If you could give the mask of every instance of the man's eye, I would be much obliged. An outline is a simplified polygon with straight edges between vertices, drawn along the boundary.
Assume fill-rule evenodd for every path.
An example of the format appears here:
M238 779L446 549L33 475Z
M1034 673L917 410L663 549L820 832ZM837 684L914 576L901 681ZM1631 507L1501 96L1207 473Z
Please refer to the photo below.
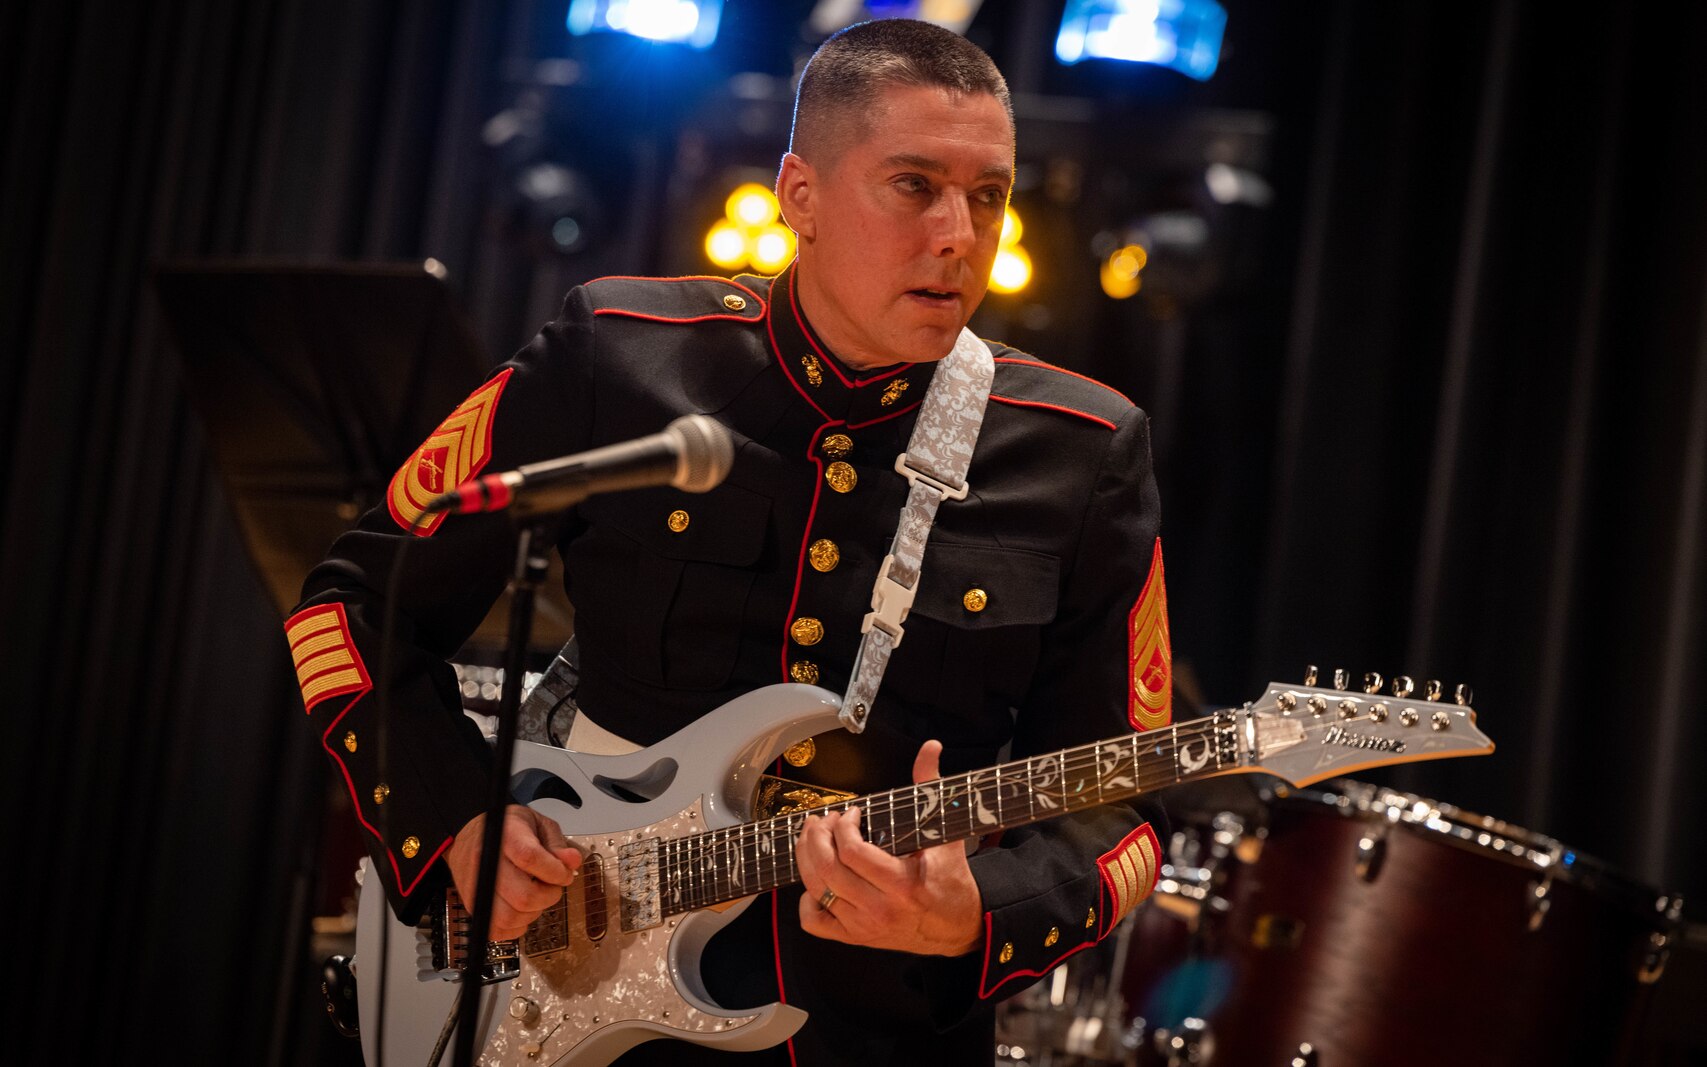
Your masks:
M899 188L906 192L921 192L928 189L928 185L924 179L914 176L898 178L895 183Z

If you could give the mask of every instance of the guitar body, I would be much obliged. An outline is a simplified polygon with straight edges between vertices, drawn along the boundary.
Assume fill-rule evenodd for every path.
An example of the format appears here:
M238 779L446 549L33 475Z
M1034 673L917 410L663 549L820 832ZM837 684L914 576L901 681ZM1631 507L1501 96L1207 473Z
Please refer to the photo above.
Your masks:
M518 741L511 778L518 796L557 821L585 859L581 874L567 891L560 919L524 939L517 977L485 987L479 1022L481 1064L601 1066L642 1041L667 1037L732 1051L752 1051L788 1040L805 1021L806 1012L780 1003L745 1012L730 1012L711 1002L698 973L701 952L711 937L750 904L750 897L724 909L692 911L637 930L624 923L624 888L619 882L618 850L645 841L663 841L749 822L759 777L790 744L838 726L839 699L819 688L785 683L760 689L729 703L652 747L622 756L589 755ZM375 871L369 870L361 892L357 926L358 1007L364 1056L369 1064L426 1064L443 1039L442 1065L452 1061L446 1022L457 1007L461 985L434 968L429 934L394 919Z

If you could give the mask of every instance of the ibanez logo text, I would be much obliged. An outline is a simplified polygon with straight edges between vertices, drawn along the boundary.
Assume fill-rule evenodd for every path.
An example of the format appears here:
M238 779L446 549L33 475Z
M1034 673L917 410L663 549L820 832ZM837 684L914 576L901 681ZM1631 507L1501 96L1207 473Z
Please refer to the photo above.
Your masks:
M1405 741L1363 734L1334 725L1326 731L1322 738L1322 745L1338 745L1343 747L1400 753L1407 751Z

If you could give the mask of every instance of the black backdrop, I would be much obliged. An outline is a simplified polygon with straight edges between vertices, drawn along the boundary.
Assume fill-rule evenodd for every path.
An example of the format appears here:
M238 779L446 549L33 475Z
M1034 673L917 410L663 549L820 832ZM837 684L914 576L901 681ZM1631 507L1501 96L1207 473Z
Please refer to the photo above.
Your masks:
M1555 836L1650 884L1707 899L1698 754L1707 626L1707 298L1706 14L1606 9L1590 24L1544 3L1434 4L1232 4L1224 71L1205 86L1130 77L1107 90L1173 107L1245 108L1273 116L1272 203L1242 282L1181 309L1135 302L1094 346L1045 354L1127 388L1157 416L1176 652L1208 702L1235 703L1310 663L1472 682L1496 756L1389 771L1384 780ZM0 9L0 444L0 565L9 710L7 884L25 1063L162 1049L185 1062L323 1062L330 1058L305 945L322 878L324 770L301 715L277 622L240 544L145 276L157 259L217 255L443 260L492 353L520 345L576 279L665 266L644 247L577 262L523 256L496 226L480 125L509 100L505 60L549 54L562 12L550 2L67 2ZM1090 92L1092 74L1052 72L1045 58L1054 5L989 2L971 31L1029 90ZM737 40L774 42L786 75L798 32L763 32L807 7L729 2L725 24ZM1171 363L1149 344L1165 318Z

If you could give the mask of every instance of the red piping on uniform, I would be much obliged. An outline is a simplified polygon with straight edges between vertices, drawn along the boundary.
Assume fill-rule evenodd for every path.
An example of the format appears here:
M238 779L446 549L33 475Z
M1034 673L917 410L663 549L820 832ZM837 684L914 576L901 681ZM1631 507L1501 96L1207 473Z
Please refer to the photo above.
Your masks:
M593 314L614 314L650 321L682 324L718 320L749 322L757 321L757 317L740 314L717 313L706 315L681 318L672 318L641 313L619 308L595 308ZM614 281L630 280L654 282L675 282L708 281L718 282L742 290L759 303L760 318L764 316L768 303L754 291L730 279L712 276L685 276L670 278L649 278L637 276L605 276L586 282L589 286L599 281L609 280Z
M330 736L339 723L368 692L364 691L358 695L332 720L322 738L323 747L338 766L349 788L358 820L384 847L394 873L401 894L406 897L413 892L434 862L453 843L453 838L447 837L425 862L417 878L406 887L402 883L401 872L395 856L381 834L370 824L362 813L361 800L347 766L329 741Z
M1020 400L998 395L992 393L989 399L1017 406L1051 410L1075 416L1103 425L1112 431L1117 429L1115 423L1095 415L1069 408L1047 403Z
M780 346L775 338L773 316L768 313L765 318L767 332L774 355L785 376L791 385L811 407L826 419L831 418L795 380L788 361L781 352Z
M1046 974L1067 958L1096 944L1095 940L1082 942L1068 950L1054 961L1046 965L1040 970L1021 970L1015 971L1003 978L993 987L986 988L991 947L990 941L991 913L986 913L986 948L984 974L980 977L980 999L988 999L1003 985L1017 978L1024 977L1034 977Z
M904 363L892 371L878 377L856 382L850 380L842 374L835 359L827 354L816 342L811 330L807 326L798 304L797 292L794 282L797 273L790 278L788 289L791 308L802 333L816 353L847 388L861 388L887 380L905 372L910 365Z
M1127 403L1133 403L1124 394L1100 381L1067 369L1040 361L1020 359L1009 357L994 357L994 363L1007 363L1037 367L1069 375L1110 391Z
M778 925L779 893L772 890L772 914L773 956L775 960L780 1003L787 1003L784 985L782 961L780 951L780 939ZM791 1036L787 1043L791 1067L797 1064L793 1039Z
M641 313L619 308L601 308L593 310L594 315L615 315L648 321L670 324L687 324L719 320L743 322L754 322L758 320L744 315L721 313L679 318L673 318Z
M824 482L822 460L812 452L814 445L829 428L842 424L841 420L831 420L821 425L814 433L808 445L808 456L818 471L814 479L814 493L797 560L796 580L789 607L784 622L784 630L780 652L780 663L782 678L790 681L787 663L789 652L789 625L795 614L800 594L808 547L812 532L816 509Z

